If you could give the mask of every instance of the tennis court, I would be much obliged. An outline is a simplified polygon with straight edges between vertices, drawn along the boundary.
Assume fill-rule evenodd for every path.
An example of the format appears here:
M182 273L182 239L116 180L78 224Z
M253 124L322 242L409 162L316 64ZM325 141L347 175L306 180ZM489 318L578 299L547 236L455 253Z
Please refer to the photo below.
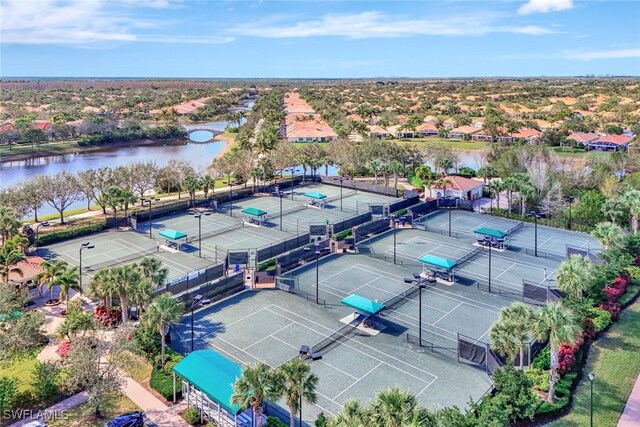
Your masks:
M158 242L143 235L132 231L108 231L47 246L39 249L39 255L46 259L63 260L74 266L80 266L80 248L83 242L89 242L96 246L92 249L83 249L82 255L83 286L88 285L90 278L100 269L127 263L139 262L144 257L158 258L169 271L168 280L184 276L193 271L199 270L211 264L211 260L200 259L184 253L169 253L158 247Z
M457 210L451 210L451 229L453 233L457 233L459 237L465 235L473 235L473 230L482 227L494 228L507 233L510 247L523 249L526 254L533 255L535 246L535 225L531 223L523 223L521 227L519 221L472 212ZM548 253L558 256L565 256L567 245L583 249L600 250L601 246L597 240L588 234L543 226L544 219L540 219L537 227L538 245L539 256ZM426 223L427 229L442 234L448 233L449 223L449 212L445 209L433 213L420 220L420 223Z
M396 236L396 261L422 271L422 265L417 260L426 255L433 255L459 262L455 269L456 284L476 288L480 284L481 289L485 289L488 284L489 262L489 250L473 245L474 239L470 236L464 239L451 238L427 231L412 229L399 229ZM522 253L509 250L502 252L492 249L491 258L491 283L495 290L500 289L518 294L523 292L523 280L543 286L553 286L555 274L560 262L554 259L540 258L535 258ZM388 232L371 240L370 249L374 257L383 254L386 260L393 263L393 232Z
M357 398L364 402L374 397L377 390L395 386L414 392L422 403L431 409L453 404L465 407L470 397L477 399L488 389L490 382L484 371L467 365L454 363L450 360L416 348L405 341L405 324L397 324L386 328L375 336L358 330L322 349L322 360L309 361L313 372L319 376L317 405L304 404L303 419L311 426L320 411L335 415L347 399ZM295 295L276 290L247 291L197 312L194 319L194 349L212 348L239 364L251 364L261 361L275 367L299 355L300 347L305 344L315 350L337 331L346 326L340 320L354 311L344 306L330 306L325 308L303 300ZM190 318L186 315L183 321L172 330L172 346L179 350L189 349L191 344ZM398 321L389 317L381 321L387 323ZM286 408L283 401L279 405Z

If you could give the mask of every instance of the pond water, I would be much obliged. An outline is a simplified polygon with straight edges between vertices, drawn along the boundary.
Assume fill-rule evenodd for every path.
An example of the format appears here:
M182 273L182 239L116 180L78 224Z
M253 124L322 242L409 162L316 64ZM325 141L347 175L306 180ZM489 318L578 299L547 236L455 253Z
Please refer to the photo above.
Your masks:
M196 130L198 131L191 132L188 137L191 141L196 142L202 143L203 142L207 142L213 139L214 137L214 133L208 130Z

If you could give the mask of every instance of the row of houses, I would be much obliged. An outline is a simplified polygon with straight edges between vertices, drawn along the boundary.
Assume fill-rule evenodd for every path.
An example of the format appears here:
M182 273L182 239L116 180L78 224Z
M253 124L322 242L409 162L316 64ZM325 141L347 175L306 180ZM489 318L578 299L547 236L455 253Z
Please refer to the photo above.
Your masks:
M288 92L284 98L284 111L286 115L285 119L281 122L280 131L282 137L290 142L327 142L338 138L337 134L331 127L305 100L301 98L298 92Z

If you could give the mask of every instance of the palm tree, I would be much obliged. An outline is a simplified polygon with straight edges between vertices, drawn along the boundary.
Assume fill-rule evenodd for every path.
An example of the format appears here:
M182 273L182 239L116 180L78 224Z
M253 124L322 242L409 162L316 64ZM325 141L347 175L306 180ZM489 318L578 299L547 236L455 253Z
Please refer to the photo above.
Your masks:
M331 427L368 427L368 415L366 409L362 407L357 400L347 400L344 404L340 412L330 423Z
M112 276L113 291L118 295L121 309L122 321L125 322L128 320L129 308L128 299L133 290L143 279L137 265L133 264L126 264L112 269L113 278Z
M215 182L215 181L211 175L205 174L206 175L202 176L200 180L205 199L208 197L208 193L210 189L214 192Z
M155 298L147 308L143 316L142 321L147 325L157 328L161 335L161 361L163 367L165 360L166 335L168 334L171 324L180 321L184 312L184 303L175 299L170 293L163 293Z
M288 407L290 411L290 427L294 427L295 414L300 410L303 397L309 403L314 404L317 400L316 388L318 381L318 376L310 372L310 366L301 359L293 359L282 365L278 369L282 383L283 393ZM302 419L300 419L300 426L302 426Z
M162 263L159 259L150 257L144 257L138 265L140 271L143 278L148 280L154 288L162 287L167 279L169 272L167 267L163 267Z
M15 248L13 245L6 243L0 247L0 274L2 274L3 280L6 285L9 281L9 276L12 271L17 272L21 276L23 276L23 272L17 265L18 262L22 261L25 257L23 253Z
M589 260L581 255L575 254L569 258L562 262L558 268L556 279L559 287L563 292L581 299L583 298L584 293L587 289L591 278L593 265Z
M414 394L408 391L402 390L398 387L389 388L391 389L379 391L371 404L370 415L370 420L371 425L391 427L402 427L409 421L415 418L416 412L420 412L420 407Z
M43 261L41 265L45 270L35 277L41 294L44 286L46 285L50 292L50 299L53 303L54 297L54 288L59 285L59 278L66 272L68 265L65 261L57 261L55 264L47 261Z
M639 230L640 206L640 190L629 189L622 194L621 200L625 207L629 215L629 220L633 233L637 234Z
M604 249L608 249L612 247L617 246L621 244L624 238L624 233L621 227L611 222L601 222L596 225L594 229L591 233L594 237L600 241Z
M92 278L89 285L89 294L94 297L102 298L104 307L109 307L111 304L111 300L114 293L115 293L114 278L113 269L108 268L98 270L96 274Z
M154 292L156 288L149 279L145 279L140 281L130 290L128 295L128 299L131 304L136 307L137 314L138 318L142 312L148 305L152 300Z
M369 162L369 168L370 172L374 175L374 184L377 185L378 183L378 176L380 172L382 166L380 162L374 159Z
M533 323L533 333L537 340L541 342L548 340L550 348L550 363L549 388L547 400L551 402L555 401L555 386L557 377L558 359L559 350L562 344L568 343L573 344L578 338L581 328L578 318L572 310L558 303L547 302L538 312Z
M389 170L393 175L394 183L394 187L393 187L397 192L398 184L399 174L404 172L404 166L399 162L395 160L392 160L388 165Z
M182 188L188 192L190 199L190 205L195 208L195 199L196 191L201 188L201 182L197 177L193 175L189 175L183 180L182 184Z
M518 186L518 182L516 178L512 177L506 177L503 182L505 186L505 190L507 190L508 205L508 209L509 215L512 211L513 199L513 192L517 190Z
M21 223L19 219L17 214L12 210L6 207L0 206L0 236L2 237L2 241L5 242L9 240L13 235L17 234L21 226Z
M515 302L501 311L498 323L504 322L508 323L509 329L511 329L518 352L519 350L520 366L523 369L524 359L524 351L532 334L531 330L533 325L534 317L534 313L532 309L529 305L519 302Z
M502 192L506 190L506 185L504 181L496 180L491 183L492 186L496 196L496 206L499 210L500 206L500 197Z
M492 326L490 331L491 347L493 349L499 354L506 357L508 364L513 364L518 348L517 325L512 321L508 319L501 319Z
M240 406L243 410L251 407L258 426L260 426L262 417L264 402L277 400L280 396L280 386L281 380L278 373L274 371L264 363L261 362L255 365L243 367L242 375L233 383L233 392L231 396L231 404Z
M60 288L59 297L62 301L63 297L66 301L67 307L69 303L69 295L71 290L74 290L78 292L82 292L79 282L79 273L77 267L72 267L61 274L58 279L58 285Z
M120 202L122 205L124 209L124 213L125 221L127 221L127 226L128 224L128 218L127 214L129 206L129 205L133 205L137 202L137 198L133 192L129 190L125 190L121 192L120 197Z

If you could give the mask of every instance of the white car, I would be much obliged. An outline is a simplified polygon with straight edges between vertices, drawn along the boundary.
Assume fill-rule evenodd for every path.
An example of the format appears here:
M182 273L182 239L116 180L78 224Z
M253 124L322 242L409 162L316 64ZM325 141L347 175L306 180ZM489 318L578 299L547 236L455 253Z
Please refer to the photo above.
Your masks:
M32 421L23 425L22 427L47 427L47 424L42 421L36 420L37 421Z

